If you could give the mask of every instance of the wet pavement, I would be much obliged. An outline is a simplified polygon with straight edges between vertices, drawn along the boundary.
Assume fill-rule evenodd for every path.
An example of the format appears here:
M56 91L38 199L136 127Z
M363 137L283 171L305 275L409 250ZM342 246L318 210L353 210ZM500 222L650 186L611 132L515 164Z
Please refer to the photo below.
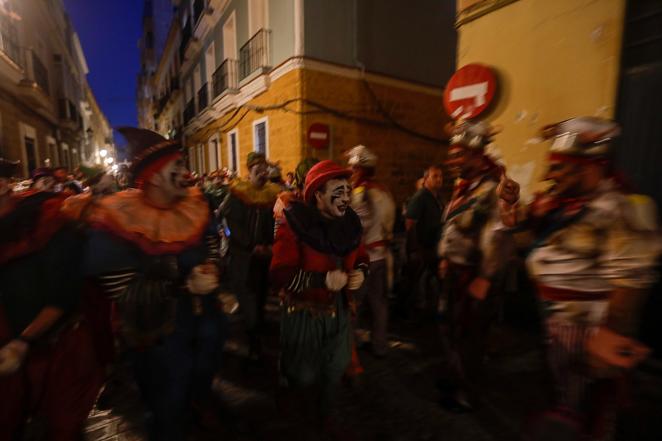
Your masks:
M433 322L396 320L391 323L390 352L386 358L379 360L366 351L359 352L365 371L359 383L340 387L334 418L337 426L354 439L368 441L519 440L526 421L546 406L548 393L539 336L529 329L517 329L505 324L496 327L490 337L491 355L485 365L484 373L473 386L479 393L475 412L459 415L444 411L438 404L438 392L435 386L436 377L443 362L439 354L436 328ZM309 429L300 416L284 415L274 403L278 388L277 363L277 330L275 305L271 305L269 336L265 340L265 361L261 366L247 363L247 346L239 339L230 339L226 345L224 366L214 386L222 402L222 415L218 429L196 429L191 440L287 441L327 439ZM94 410L88 419L87 439L91 441L130 441L146 439L142 425L142 412L137 391L125 367L120 367L118 391L112 411ZM654 371L637 373L634 383L634 405L625 416L618 439L630 441L662 439L662 374ZM233 336L242 336L238 317L233 317Z

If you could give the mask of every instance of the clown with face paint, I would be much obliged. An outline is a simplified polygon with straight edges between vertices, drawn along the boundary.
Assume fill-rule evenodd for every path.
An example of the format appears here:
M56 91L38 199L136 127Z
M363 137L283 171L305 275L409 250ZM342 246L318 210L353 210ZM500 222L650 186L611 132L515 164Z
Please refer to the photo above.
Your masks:
M445 295L448 307L448 321L441 324L448 362L445 378L438 383L442 396L441 405L449 410L461 412L473 409L468 395L468 383L479 374L485 348L485 342L491 323L496 315L495 300L498 282L509 257L509 237L499 219L496 190L505 170L485 154L485 148L490 142L496 130L484 122L463 121L451 128L450 146L446 163L449 172L457 177L451 199L445 209L443 217L444 225L439 247L440 265L439 272L444 281Z
M179 142L168 140L156 133L144 129L123 128L119 130L129 142L132 157L131 170L135 187L100 199L87 217L90 226L85 258L86 274L100 285L117 306L120 324L120 337L126 346L144 402L151 415L149 422L150 440L185 440L192 416L208 415L214 403L211 386L224 340L225 318L222 314L215 294L219 285L218 260L218 234L208 204L199 189L190 186Z
M282 303L280 371L293 390L304 391L301 400L318 398L310 389L316 386L321 390L320 410L323 420L328 418L334 391L351 359L350 317L349 306L353 295L363 284L369 260L361 244L362 230L360 219L350 206L351 200L350 171L326 159L312 167L306 177L302 201L291 201L284 212L285 220L276 233L271 273L275 288L286 290Z
M80 259L83 241L78 232L61 213L64 196L46 191L30 191L14 195L8 185L9 178L18 174L18 163L0 159L0 391L0 440L20 439L19 434L29 417L45 422L45 438L51 440L69 440L80 439L84 423L93 405L102 383L103 372L95 357L89 324L81 319L78 306L80 295Z
M655 264L662 250L654 203L645 196L628 194L613 174L607 157L611 141L620 133L620 127L613 121L592 117L580 117L543 127L543 136L551 141L548 172L545 178L550 184L546 192L538 194L529 206L517 205L518 187L502 185L499 189L503 218L509 224L529 232L531 240L527 262L529 273L536 282L547 331L548 361L555 381L556 401L560 413L585 422L578 430L586 433L592 439L603 439L609 435L617 394L617 379L644 359L650 350L635 339L638 329L638 318L649 288L656 280Z
M274 227L273 208L282 187L268 181L269 166L263 153L250 152L247 159L249 174L248 180L236 180L231 184L227 196L220 206L218 211L225 220L230 231L229 244L229 274L243 314L249 339L249 358L253 361L259 361L261 357L261 343L260 334L264 319L264 308L268 292L268 275Z

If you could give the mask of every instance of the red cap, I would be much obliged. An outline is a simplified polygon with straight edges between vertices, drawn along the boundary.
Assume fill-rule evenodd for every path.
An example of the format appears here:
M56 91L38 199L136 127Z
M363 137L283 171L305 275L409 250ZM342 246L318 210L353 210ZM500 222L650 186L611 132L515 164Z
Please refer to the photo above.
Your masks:
M330 160L324 160L314 165L308 172L305 179L304 195L304 199L307 203L311 201L315 192L328 181L332 179L344 178L347 179L352 175L352 171L342 167Z

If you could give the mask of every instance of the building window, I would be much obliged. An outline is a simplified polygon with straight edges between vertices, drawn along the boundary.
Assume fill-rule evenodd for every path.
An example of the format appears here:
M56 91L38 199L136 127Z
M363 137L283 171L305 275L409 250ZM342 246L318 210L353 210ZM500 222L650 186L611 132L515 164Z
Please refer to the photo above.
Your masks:
M37 167L37 161L36 152L35 139L26 136L24 139L26 157L28 168L29 173Z
M238 162L239 156L239 149L238 132L236 128L228 133L228 161L230 170L234 172L239 172L239 166Z
M220 169L221 165L218 148L219 146L219 141L218 137L213 137L215 138L210 139L208 143L208 155L207 155L209 162L209 172L214 171Z
M206 169L204 157L203 152L203 147L202 145L198 145L196 150L197 152L198 169L197 172L201 175L205 173L206 173Z
M253 151L261 153L268 157L268 121L266 117L259 120L253 122Z
M192 147L188 149L189 169L194 172L194 170L195 172L197 167L196 162L195 147Z

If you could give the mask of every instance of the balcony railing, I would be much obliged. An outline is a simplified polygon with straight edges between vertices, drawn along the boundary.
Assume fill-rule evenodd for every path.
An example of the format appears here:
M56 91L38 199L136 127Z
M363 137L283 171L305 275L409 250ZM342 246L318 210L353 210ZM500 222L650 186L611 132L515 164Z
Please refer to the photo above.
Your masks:
M188 124L188 123L195 115L195 101L196 100L192 99L186 104L183 115L184 125Z
M244 79L259 68L268 67L270 66L270 30L261 29L245 44L240 48L240 79Z
M179 89L179 80L177 77L173 77L170 81L170 89L169 93L171 93Z
M237 60L231 59L225 59L223 62L213 74L213 93L215 98L227 90L234 90L238 88L237 73L237 67L238 63Z
M209 102L208 97L208 87L207 83L205 83L198 92L198 113L202 112L208 105Z
M185 26L182 30L180 47L179 49L180 59L183 60L187 47L192 35L192 29L191 20L188 20Z
M80 121L80 118L77 110L75 104L66 98L60 98L58 101L59 116L61 120L73 123L76 127Z
M10 18L0 14L0 50L17 65L23 67L23 62L21 58L21 53L15 26L10 22Z
M32 55L32 59L34 78L35 83L48 95L49 93L49 82L48 71L41 61L33 51Z
M204 12L206 5L206 0L195 0L193 6L193 23L196 24Z

